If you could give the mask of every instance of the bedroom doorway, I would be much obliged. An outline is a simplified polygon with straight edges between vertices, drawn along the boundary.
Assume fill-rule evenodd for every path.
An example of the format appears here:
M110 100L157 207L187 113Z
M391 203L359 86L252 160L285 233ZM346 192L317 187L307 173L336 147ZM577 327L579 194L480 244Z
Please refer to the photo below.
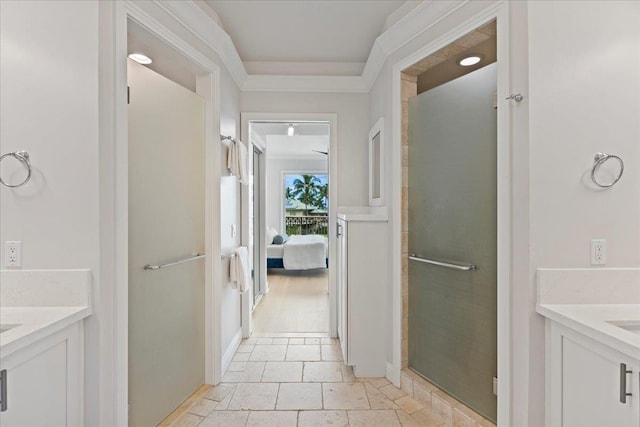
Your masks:
M253 227L251 239L254 253L254 290L251 323L253 334L293 336L297 334L331 334L329 232L330 184L329 163L330 123L326 121L279 120L275 121L248 121L249 142L262 151L260 164L253 166L254 176L251 214Z

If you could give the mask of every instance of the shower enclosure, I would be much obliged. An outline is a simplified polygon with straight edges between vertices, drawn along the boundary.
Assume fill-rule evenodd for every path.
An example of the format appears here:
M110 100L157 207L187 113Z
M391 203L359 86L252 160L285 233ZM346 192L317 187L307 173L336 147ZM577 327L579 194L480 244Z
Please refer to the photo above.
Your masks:
M497 372L497 294L497 159L497 113L494 104L497 82L497 67L494 63L423 93L409 100L409 264L409 367L463 403L492 420L496 420L497 399L493 392L493 380Z

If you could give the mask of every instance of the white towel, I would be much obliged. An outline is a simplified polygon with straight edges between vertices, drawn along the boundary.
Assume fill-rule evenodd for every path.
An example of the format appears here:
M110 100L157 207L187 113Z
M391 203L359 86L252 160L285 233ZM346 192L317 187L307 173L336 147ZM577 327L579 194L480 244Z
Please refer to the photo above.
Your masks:
M230 142L227 155L227 166L233 175L237 176L241 184L246 185L249 183L248 176L247 149L242 141L236 141L235 139Z
M233 284L233 287L243 293L248 290L251 283L251 274L248 259L248 251L247 247L241 246L234 250L235 256L230 258L230 278Z

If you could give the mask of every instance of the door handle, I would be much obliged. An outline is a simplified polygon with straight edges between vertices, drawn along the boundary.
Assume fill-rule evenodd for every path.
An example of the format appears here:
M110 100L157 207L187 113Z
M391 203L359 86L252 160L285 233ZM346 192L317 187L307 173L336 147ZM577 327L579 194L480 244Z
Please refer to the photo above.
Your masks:
M7 410L7 373L6 369L0 371L0 412L3 412Z
M343 235L342 234L341 231L342 227L340 223L337 223L337 227L336 236L338 238Z
M627 374L631 374L632 372L631 370L627 370L627 365L624 363L620 363L620 395L619 395L621 403L626 404L627 402L627 396L632 396L632 393L627 393Z

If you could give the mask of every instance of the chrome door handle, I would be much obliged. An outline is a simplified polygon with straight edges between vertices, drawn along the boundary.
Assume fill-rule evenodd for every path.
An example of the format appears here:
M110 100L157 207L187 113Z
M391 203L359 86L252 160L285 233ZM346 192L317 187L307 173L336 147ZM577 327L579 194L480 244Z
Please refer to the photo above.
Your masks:
M621 403L626 404L627 402L627 396L632 396L632 393L627 393L627 374L631 374L632 372L631 370L627 370L627 365L624 363L620 363L620 395L619 395Z
M408 258L411 260L429 264L458 270L467 271L473 271L477 270L477 266L472 264L465 265L430 259L420 257L413 253L410 253Z
M7 410L7 373L6 369L1 371L0 372L0 412L3 412Z

